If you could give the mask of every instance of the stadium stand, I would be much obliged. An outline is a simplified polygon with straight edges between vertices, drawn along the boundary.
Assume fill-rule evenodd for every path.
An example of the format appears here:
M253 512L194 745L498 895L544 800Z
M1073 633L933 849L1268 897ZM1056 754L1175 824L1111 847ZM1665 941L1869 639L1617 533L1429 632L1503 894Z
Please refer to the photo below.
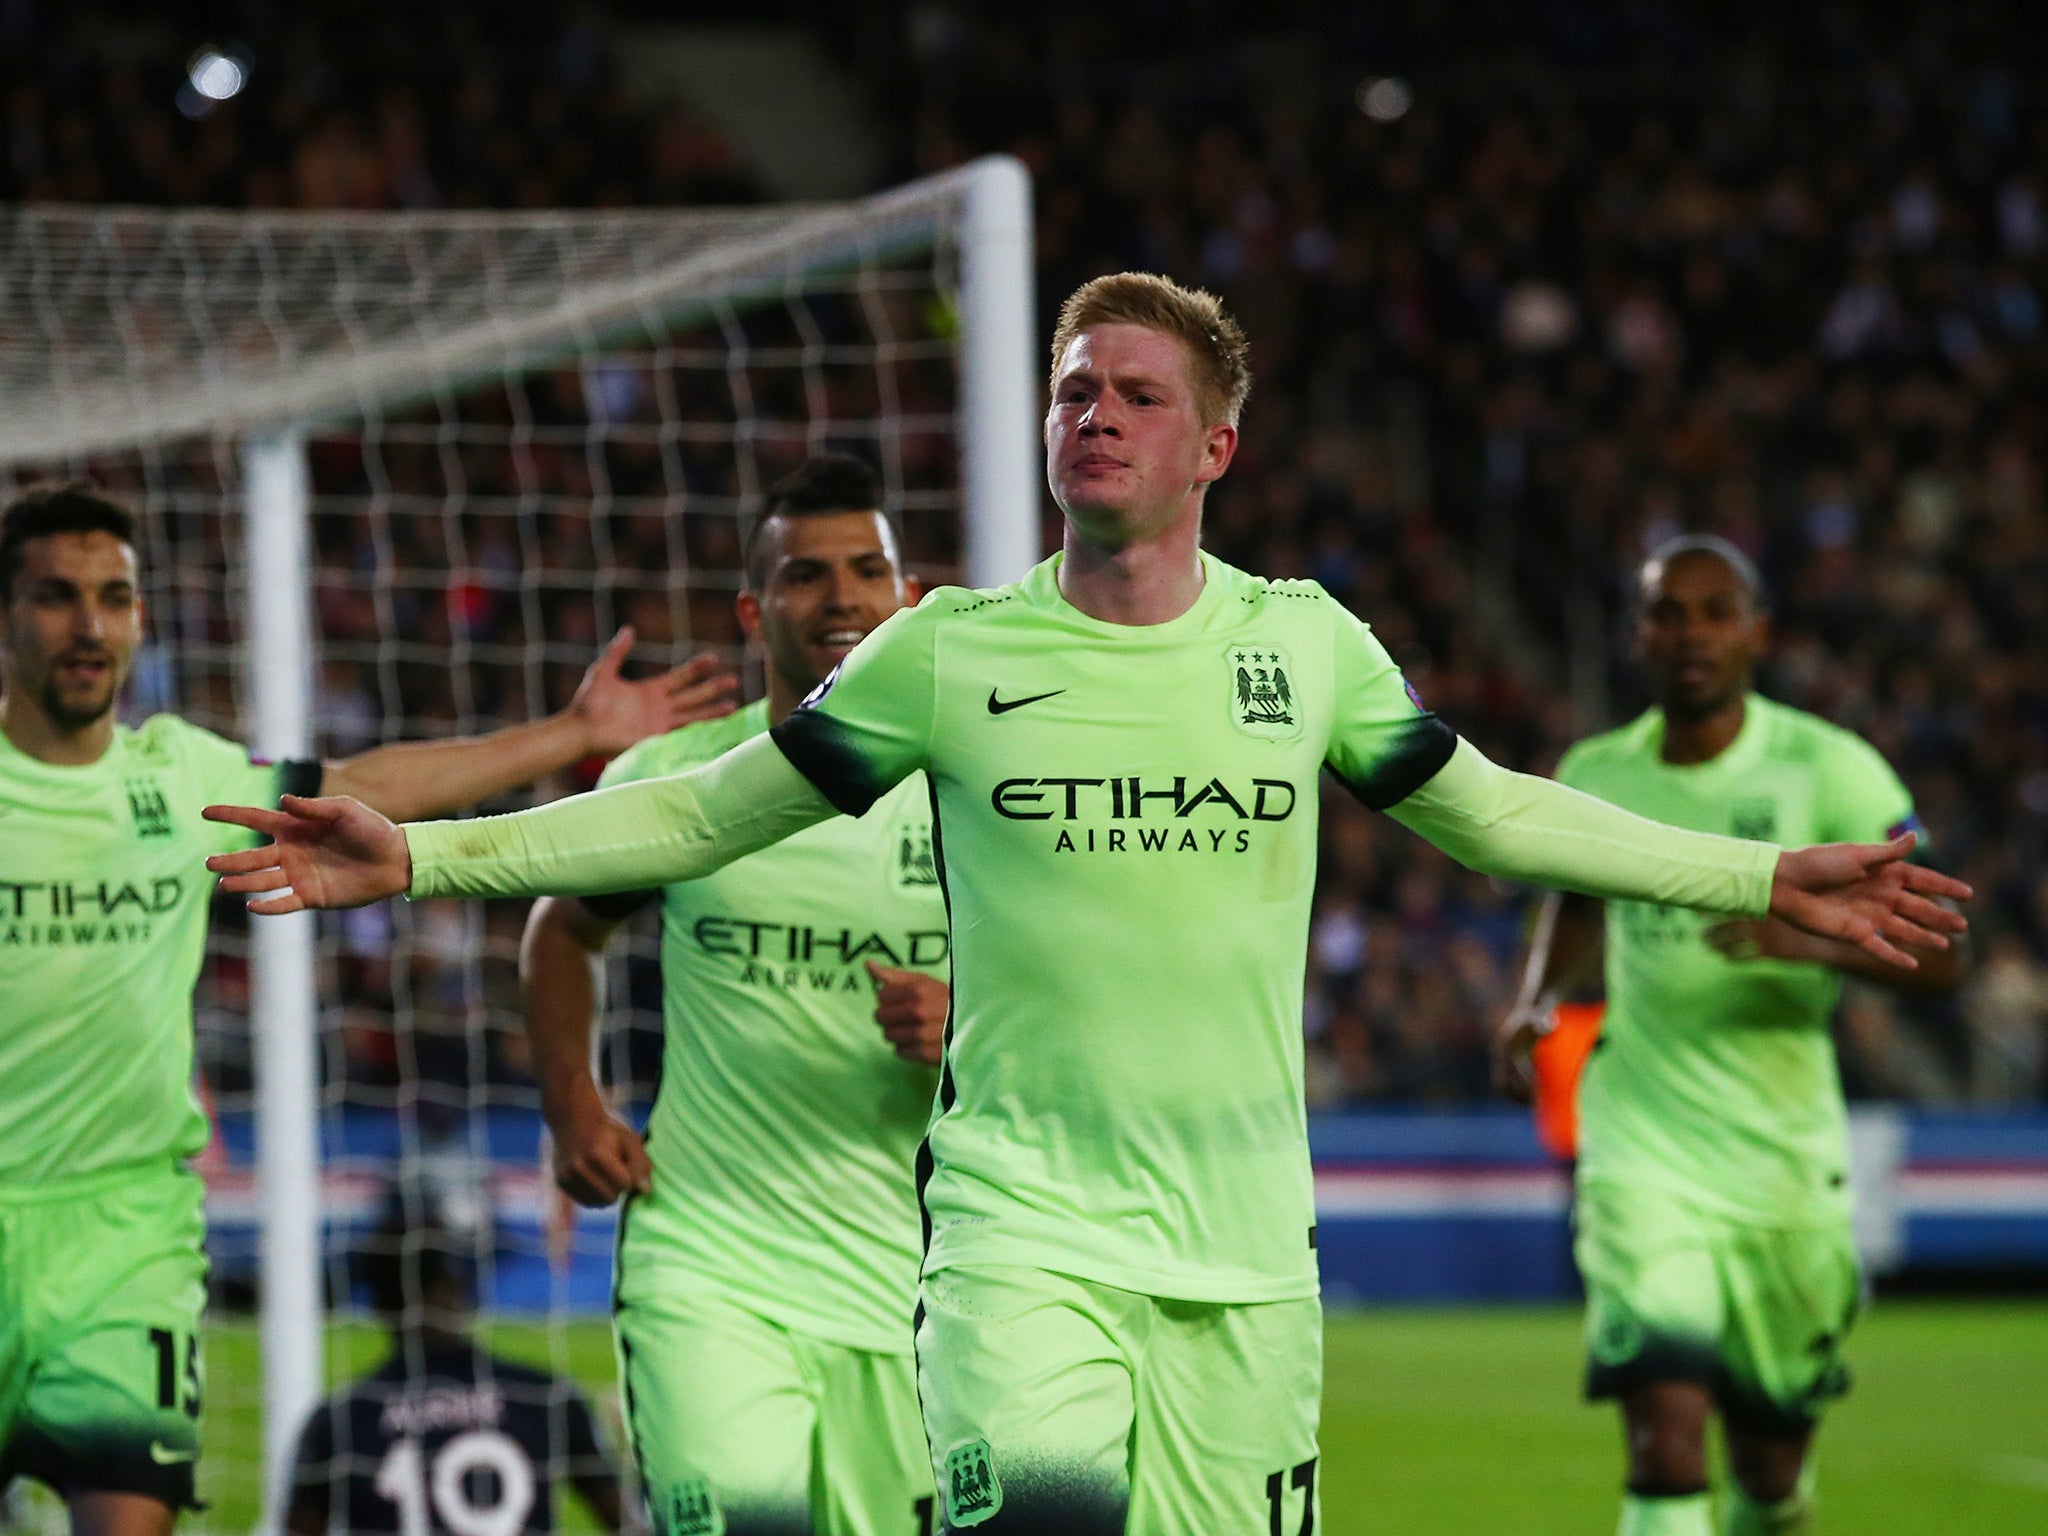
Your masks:
M1506 762L1543 769L1565 742L1631 711L1626 580L1642 550L1680 528L1719 532L1757 556L1779 609L1769 692L1846 723L1882 748L1912 784L1942 862L1978 887L1979 975L1954 1006L1926 1012L1856 989L1843 1010L1844 1067L1855 1093L1936 1104L2039 1102L2048 1080L2048 492L2041 463L2048 291L2048 133L2034 19L2017 3L1921 9L1904 28L1869 6L1499 4L1004 6L980 0L916 0L835 20L834 48L892 110L899 177L1007 149L1036 170L1043 296L1114 267L1154 267L1224 293L1254 339L1259 380L1238 465L1211 502L1212 546L1262 574L1314 576L1371 620L1430 703ZM539 0L492 8L496 73L477 73L465 9L302 3L248 33L258 64L244 96L192 116L180 108L182 8L22 4L0 7L1 197L361 208L705 203L757 197L741 148L687 109L637 107L618 88L605 12ZM1316 1101L1463 1102L1485 1094L1485 1037L1510 996L1520 903L1333 797L1310 961ZM326 703L331 730L363 715L338 677ZM394 1071L365 1046L350 1071ZM297 65L264 86L264 57Z

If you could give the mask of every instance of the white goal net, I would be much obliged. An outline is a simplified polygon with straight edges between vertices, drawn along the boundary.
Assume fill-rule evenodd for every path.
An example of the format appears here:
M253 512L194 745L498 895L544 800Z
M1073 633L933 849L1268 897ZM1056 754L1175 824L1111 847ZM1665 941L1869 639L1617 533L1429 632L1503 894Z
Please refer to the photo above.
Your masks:
M149 631L125 714L170 710L272 756L342 757L382 742L483 732L560 708L608 636L630 622L641 672L711 649L740 662L735 618L741 519L767 485L815 451L848 450L874 463L924 581L1012 578L1039 554L1028 186L1015 162L989 161L856 204L579 214L252 214L45 206L0 211L0 492L51 476L87 476L140 511ZM538 1110L517 1010L516 955L524 904L393 903L317 921L256 923L220 901L196 1006L200 1076L218 1131L205 1159L212 1267L201 1515L184 1529L244 1530L275 1517L281 1469L310 1406L384 1352L368 1294L392 1200L426 1192L473 1280L488 1343L607 1397L610 1220L591 1215L551 1237ZM623 1103L645 1105L658 1067L661 1017L653 933L617 952L601 1074ZM592 762L534 788L542 798L591 784Z

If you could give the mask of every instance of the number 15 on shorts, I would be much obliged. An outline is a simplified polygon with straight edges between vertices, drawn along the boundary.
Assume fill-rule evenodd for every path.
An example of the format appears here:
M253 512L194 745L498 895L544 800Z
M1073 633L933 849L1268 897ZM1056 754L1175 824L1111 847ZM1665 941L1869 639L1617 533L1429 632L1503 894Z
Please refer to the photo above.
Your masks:
M198 1418L202 1409L199 1341L195 1335L188 1333L182 1335L169 1329L153 1327L147 1331L156 1362L156 1404L159 1409L183 1412L187 1417Z

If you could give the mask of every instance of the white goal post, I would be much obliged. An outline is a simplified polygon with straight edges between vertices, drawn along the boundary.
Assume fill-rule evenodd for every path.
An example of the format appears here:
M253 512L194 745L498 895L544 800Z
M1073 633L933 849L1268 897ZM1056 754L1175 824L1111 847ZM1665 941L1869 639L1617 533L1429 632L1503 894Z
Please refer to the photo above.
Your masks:
M1019 161L994 157L854 203L723 209L510 213L238 212L42 205L0 211L0 486L120 464L131 488L165 508L151 524L189 528L209 455L224 510L240 498L240 546L207 581L149 595L199 647L225 630L235 718L227 720L263 757L304 757L316 749L322 641L314 606L321 497L309 474L308 443L340 423L416 421L440 405L444 415L407 451L460 469L475 449L446 401L544 370L582 368L593 391L614 353L652 354L639 392L661 392L674 336L708 331L744 347L748 315L780 305L793 335L790 394L829 419L838 386L830 374L855 347L816 328L815 289L861 321L859 357L913 356L898 311L922 305L924 336L948 342L957 369L949 429L958 446L957 490L921 493L929 505L958 500L958 573L975 585L1014 579L1038 558L1042 506L1030 179ZM252 1027L261 1311L264 1528L282 1529L284 1479L297 1428L323 1391L321 1008L315 922L310 916L252 924L248 1008ZM866 432L892 489L915 478L898 463L892 372L878 363L855 393L877 421L849 429L817 417L791 441L820 448ZM489 644L406 633L403 604L376 590L382 666L389 673L423 645L448 645L456 663ZM674 487L695 481L688 407L662 400L646 452L662 454ZM743 415L728 425L738 483L703 494L736 506L762 489L751 450L768 430ZM501 578L531 647L547 595L518 574ZM442 542L460 544L467 526L452 487ZM493 444L523 452L521 406ZM153 702L182 708L193 691L163 684ZM524 663L524 696L535 696L544 661ZM363 470L371 497L392 496L375 466ZM602 481L607 443L585 446ZM165 445L198 444L166 469ZM193 610L232 605L227 619ZM701 493L671 489L676 506Z

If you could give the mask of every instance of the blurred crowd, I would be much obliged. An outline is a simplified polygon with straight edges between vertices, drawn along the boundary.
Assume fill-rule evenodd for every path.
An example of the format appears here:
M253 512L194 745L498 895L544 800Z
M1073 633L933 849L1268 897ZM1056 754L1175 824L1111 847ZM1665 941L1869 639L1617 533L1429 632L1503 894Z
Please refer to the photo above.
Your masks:
M1757 557L1775 607L1776 645L1763 689L1867 736L1910 781L1939 860L1977 886L1978 977L1953 1004L1920 1010L1859 987L1842 1011L1843 1066L1853 1092L1940 1103L2038 1100L2048 1047L2048 521L2042 454L2048 289L2048 116L2041 20L2020 4L1916 9L1692 5L1062 6L1028 16L977 0L935 0L910 8L908 172L1007 148L1037 172L1041 280L1047 304L1094 272L1139 265L1214 287L1248 324L1258 376L1238 465L1211 497L1212 544L1249 570L1316 577L1373 623L1433 707L1504 760L1543 771L1573 737L1624 720L1645 702L1630 660L1630 578L1644 551L1681 530L1724 534ZM1485 1090L1485 1037L1512 993L1520 930L1514 901L1334 797L1310 960L1317 1088L1330 1099L1466 1100Z
M896 134L897 179L1002 149L1035 171L1043 320L1078 280L1123 266L1160 270L1223 293L1252 334L1258 376L1235 469L1211 497L1210 545L1260 574L1313 576L1371 621L1429 703L1504 762L1544 771L1574 737L1624 720L1645 701L1630 656L1630 577L1645 550L1680 530L1719 532L1758 558L1776 614L1765 692L1838 721L1874 741L1912 785L1940 862L1976 884L1977 977L1957 999L1925 1008L1858 986L1841 1012L1844 1071L1852 1092L1936 1104L2038 1102L2048 1090L2048 508L2042 458L2048 330L2048 111L2039 20L2017 2L1913 10L1864 5L1492 3L1226 6L1216 0L1015 8L977 0L896 0L819 20ZM337 207L691 204L759 197L737 147L686 108L634 105L619 90L604 12L539 0L483 11L302 4L252 35L259 62L244 97L201 110L178 96L179 66L94 52L93 31L18 0L0 26L58 40L32 69L1 61L6 197ZM1466 1102L1486 1093L1486 1041L1514 989L1525 898L1467 874L1339 795L1330 797L1310 957L1311 1091L1317 1102ZM485 1062L445 1070L518 1075L508 1030ZM478 632L511 643L527 615L512 603ZM758 16L796 21L805 7L765 4ZM648 530L648 562L678 546Z
M761 195L731 139L685 105L636 104L621 87L601 8L549 0L495 0L487 6L405 4L397 0L311 0L304 4L11 0L0 6L0 99L5 111L0 197L10 201L112 202L263 208L541 208L751 202ZM247 87L216 101L195 88L192 64L211 48L241 71Z

